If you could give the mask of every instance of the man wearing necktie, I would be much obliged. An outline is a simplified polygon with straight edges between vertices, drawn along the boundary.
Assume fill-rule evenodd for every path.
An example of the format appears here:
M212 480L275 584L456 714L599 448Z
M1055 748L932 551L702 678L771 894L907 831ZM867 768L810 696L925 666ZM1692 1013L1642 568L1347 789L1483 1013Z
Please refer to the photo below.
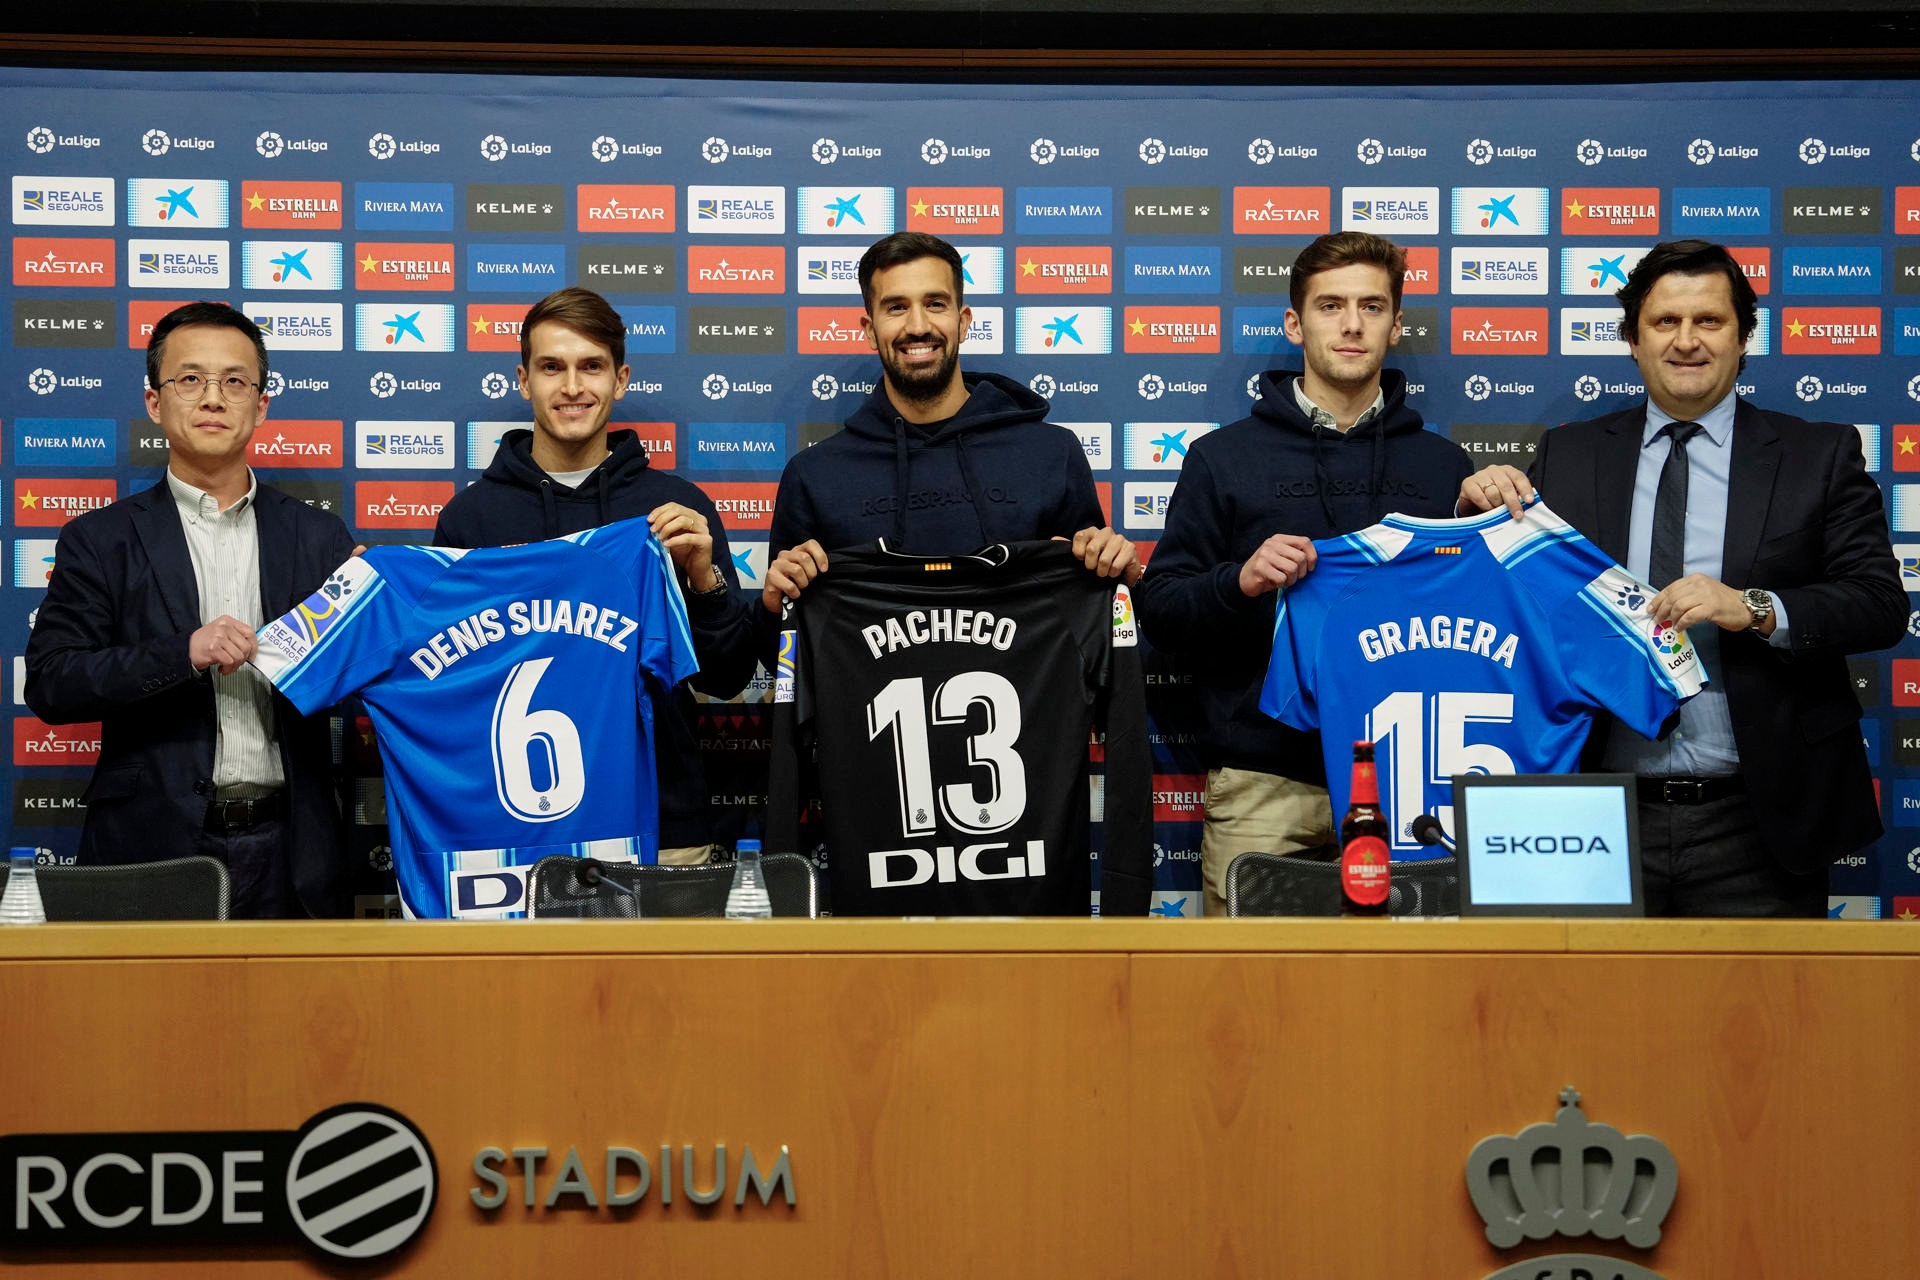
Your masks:
M1879 488L1866 471L1857 430L1759 409L1734 393L1757 314L1755 294L1735 259L1720 245L1688 239L1654 246L1617 293L1625 310L1621 327L1648 391L1646 404L1546 432L1529 473L1498 465L1469 476L1459 496L1462 513L1506 505L1516 514L1537 489L1557 513L1655 589L1651 613L1689 630L1710 675L1709 688L1683 706L1671 734L1650 742L1608 718L1596 723L1585 766L1638 775L1642 860L1649 914L1677 916L1823 916L1830 862L1870 844L1882 830L1845 656L1892 646L1903 634L1908 606L1892 551Z

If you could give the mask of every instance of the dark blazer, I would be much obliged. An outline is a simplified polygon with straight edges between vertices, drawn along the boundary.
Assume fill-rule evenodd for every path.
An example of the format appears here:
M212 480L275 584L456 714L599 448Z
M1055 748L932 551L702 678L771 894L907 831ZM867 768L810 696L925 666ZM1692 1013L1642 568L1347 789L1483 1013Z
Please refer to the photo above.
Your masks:
M189 637L201 624L198 586L175 501L164 479L159 485L68 522L58 539L54 570L27 645L24 701L47 723L102 722L100 757L84 798L88 808L78 850L81 864L144 861L196 853L211 796L216 733L212 681L189 665ZM349 914L347 870L326 718L306 719L276 693L276 725L290 805L286 825L293 883L306 910L317 917ZM351 554L354 543L342 521L261 483L255 502L263 617L270 622L307 597Z
M1858 434L1850 425L1812 422L1756 408L1743 400L1736 403L1721 581L1737 589L1765 588L1780 597L1790 623L1791 652L1779 651L1755 634L1720 632L1721 667L1737 750L1761 837L1783 866L1798 872L1812 872L1879 837L1882 827L1859 729L1860 709L1844 656L1889 647L1903 636L1909 607L1892 550L1879 487L1865 470ZM1645 405L1598 419L1566 424L1544 434L1530 474L1549 506L1618 562L1627 557L1632 498L1645 414ZM1596 727L1595 751L1608 727Z

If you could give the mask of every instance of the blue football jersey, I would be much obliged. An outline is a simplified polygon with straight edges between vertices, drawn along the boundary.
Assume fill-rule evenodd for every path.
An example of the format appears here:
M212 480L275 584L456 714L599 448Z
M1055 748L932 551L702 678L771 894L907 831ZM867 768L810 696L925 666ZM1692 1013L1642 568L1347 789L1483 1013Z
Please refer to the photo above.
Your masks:
M1382 806L1393 830L1392 856L1421 859L1445 852L1419 844L1408 831L1413 818L1432 811L1451 835L1451 778L1455 775L1574 772L1595 711L1604 709L1644 736L1653 737L1681 702L1704 687L1706 675L1684 631L1656 624L1645 608L1654 593L1537 500L1517 522L1503 509L1458 521L1393 516L1357 533L1316 542L1317 567L1278 600L1272 655L1260 703L1262 711L1300 729L1320 730L1334 815L1348 808L1352 742L1374 741Z
M385 765L391 844L403 905L415 917L519 915L526 867L554 852L651 863L658 855L657 794L647 680L670 686L697 672L686 614L669 557L641 518L538 543L471 551L409 546L380 547L345 562L309 600L260 630L255 665L305 714L359 692L375 725Z

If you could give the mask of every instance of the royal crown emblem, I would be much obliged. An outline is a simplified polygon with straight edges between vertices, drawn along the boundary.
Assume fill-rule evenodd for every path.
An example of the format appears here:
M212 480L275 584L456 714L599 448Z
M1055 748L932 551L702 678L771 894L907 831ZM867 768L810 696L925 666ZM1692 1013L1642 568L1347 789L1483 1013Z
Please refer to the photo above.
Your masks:
M1580 1094L1570 1086L1560 1092L1561 1107L1551 1122L1531 1124L1516 1134L1484 1137L1470 1152L1465 1170L1468 1192L1492 1246L1504 1249L1554 1236L1619 1241L1641 1250L1655 1247L1678 1189L1677 1161L1663 1141L1646 1134L1624 1135L1614 1126L1590 1122L1580 1106ZM1486 1280L1532 1280L1585 1274L1610 1280L1660 1280L1655 1273L1630 1261L1583 1254L1532 1258L1499 1271Z

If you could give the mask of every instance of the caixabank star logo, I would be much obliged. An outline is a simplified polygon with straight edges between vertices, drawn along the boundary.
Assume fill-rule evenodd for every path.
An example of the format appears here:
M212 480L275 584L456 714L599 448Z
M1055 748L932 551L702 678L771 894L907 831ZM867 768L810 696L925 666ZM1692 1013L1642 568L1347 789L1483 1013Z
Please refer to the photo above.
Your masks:
M1482 1139L1467 1156L1466 1179L1468 1193L1483 1222L1488 1242L1502 1250L1559 1235L1620 1243L1644 1251L1660 1242L1662 1224L1674 1201L1678 1184L1677 1162L1665 1143L1647 1134L1623 1135L1616 1127L1590 1122L1580 1106L1580 1094L1570 1086L1560 1091L1561 1106L1552 1122L1531 1124L1513 1135L1499 1134ZM1494 1272L1484 1280L1570 1280L1582 1276L1620 1280L1662 1280L1655 1272L1635 1262L1611 1256L1584 1252L1531 1257Z
M269 1247L298 1242L330 1258L370 1261L395 1254L420 1234L431 1216L438 1188L434 1153L418 1126L396 1111L371 1103L349 1103L325 1109L295 1131L11 1134L0 1138L0 1190L16 1212L5 1215L0 1245L19 1253L38 1248L80 1251L183 1245L204 1249Z

